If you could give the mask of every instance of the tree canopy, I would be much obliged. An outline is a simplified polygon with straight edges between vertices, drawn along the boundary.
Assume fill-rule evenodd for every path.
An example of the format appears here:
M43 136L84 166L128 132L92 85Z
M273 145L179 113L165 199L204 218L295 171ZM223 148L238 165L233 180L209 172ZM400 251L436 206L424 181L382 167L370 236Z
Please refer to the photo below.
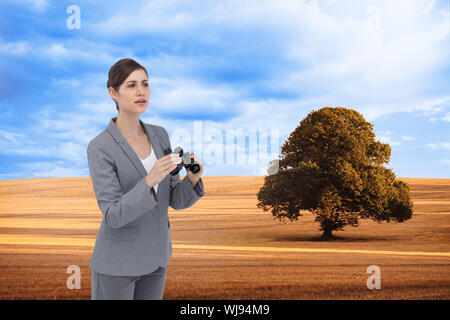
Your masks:
M258 200L257 206L265 211L271 210L274 217L283 220L297 220L303 209L315 214L315 221L319 222L323 239L331 239L333 230L342 230L345 225L357 226L360 218L370 218L378 222L402 222L411 218L413 205L410 198L409 184L397 179L392 170L382 166L390 161L391 149L389 145L375 140L373 125L365 120L361 114L354 110L341 107L325 107L316 111L312 111L305 117L282 145L278 171L274 174L265 177L264 184L257 194Z

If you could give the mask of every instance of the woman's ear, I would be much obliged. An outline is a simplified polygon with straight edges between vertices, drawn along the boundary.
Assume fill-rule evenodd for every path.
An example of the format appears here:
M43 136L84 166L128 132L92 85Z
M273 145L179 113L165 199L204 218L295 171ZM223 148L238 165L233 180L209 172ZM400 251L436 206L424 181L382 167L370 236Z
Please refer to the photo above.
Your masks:
M118 96L117 92L113 87L109 87L108 90L110 96L113 100L117 101L117 96Z

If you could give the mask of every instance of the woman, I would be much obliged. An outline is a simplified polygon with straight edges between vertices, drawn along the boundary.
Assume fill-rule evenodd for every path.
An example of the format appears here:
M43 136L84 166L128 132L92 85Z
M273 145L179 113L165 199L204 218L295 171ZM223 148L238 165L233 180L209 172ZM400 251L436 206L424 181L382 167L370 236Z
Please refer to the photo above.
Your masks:
M162 299L166 277L166 267L172 252L168 206L178 210L190 207L205 194L201 175L204 169L202 162L194 153L189 154L200 166L201 170L194 175L190 170L182 181L178 175L169 174L181 161L181 157L175 153L164 155L163 150L171 146L167 132L163 127L142 122L138 116L146 111L150 97L147 70L133 59L121 59L111 67L107 84L110 96L115 101L118 112L118 116L111 119L106 129L90 141L87 150L90 176L97 201L103 217L98 233L91 261L89 266L92 270L92 284L91 291L92 299Z

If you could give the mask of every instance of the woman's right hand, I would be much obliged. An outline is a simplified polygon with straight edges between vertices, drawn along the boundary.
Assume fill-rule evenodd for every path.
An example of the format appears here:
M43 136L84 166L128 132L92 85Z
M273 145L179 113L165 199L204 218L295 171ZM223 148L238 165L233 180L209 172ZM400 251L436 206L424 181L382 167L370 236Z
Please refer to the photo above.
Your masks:
M163 179L181 163L182 161L181 157L177 154L171 153L160 158L156 160L155 164L151 170L144 179L150 188L156 185Z

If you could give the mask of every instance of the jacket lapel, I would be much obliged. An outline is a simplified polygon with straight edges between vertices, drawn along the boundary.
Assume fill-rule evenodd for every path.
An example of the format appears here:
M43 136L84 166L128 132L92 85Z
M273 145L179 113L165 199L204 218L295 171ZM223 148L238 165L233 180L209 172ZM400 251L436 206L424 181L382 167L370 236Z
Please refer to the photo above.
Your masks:
M117 117L113 117L107 127L107 129L139 172L143 178L148 174L141 161L136 153L125 139L115 123ZM147 135L155 153L156 158L158 159L164 156L160 140L154 130L150 125L146 124L139 119L140 123ZM158 187L158 193L162 188Z

